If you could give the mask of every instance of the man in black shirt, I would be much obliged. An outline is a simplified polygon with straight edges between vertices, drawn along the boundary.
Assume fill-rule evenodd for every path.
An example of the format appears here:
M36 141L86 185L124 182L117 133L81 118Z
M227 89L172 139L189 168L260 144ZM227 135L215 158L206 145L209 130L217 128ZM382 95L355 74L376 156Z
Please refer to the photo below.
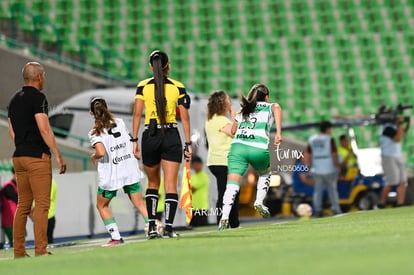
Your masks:
M19 258L28 256L25 249L25 233L27 220L34 200L35 204L33 214L35 249L35 255L40 256L49 254L46 249L48 242L47 236L48 214L50 203L50 197L52 173L51 158L51 151L54 154L60 173L66 173L66 164L57 147L54 135L48 120L48 103L45 95L41 92L45 79L45 73L42 65L36 62L28 62L24 67L22 71L24 82L24 86L14 94L9 103L8 110L9 134L16 147L13 156L13 164L16 174L19 200L13 227L14 243L14 257Z

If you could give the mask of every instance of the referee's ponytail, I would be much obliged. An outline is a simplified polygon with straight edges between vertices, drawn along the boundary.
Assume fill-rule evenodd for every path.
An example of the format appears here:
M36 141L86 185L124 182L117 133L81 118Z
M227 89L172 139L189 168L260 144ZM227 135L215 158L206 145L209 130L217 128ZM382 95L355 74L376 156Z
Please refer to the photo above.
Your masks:
M265 85L261 84L256 84L251 87L251 88L247 97L242 96L241 103L241 112L243 116L244 119L247 119L248 117L255 109L258 101L265 101L266 96L270 95L269 94L269 90Z
M155 99L156 103L157 115L159 119L161 125L166 125L166 101L164 93L164 84L165 77L168 73L169 69L168 54L158 50L151 53L150 58L150 63L152 67L155 84Z

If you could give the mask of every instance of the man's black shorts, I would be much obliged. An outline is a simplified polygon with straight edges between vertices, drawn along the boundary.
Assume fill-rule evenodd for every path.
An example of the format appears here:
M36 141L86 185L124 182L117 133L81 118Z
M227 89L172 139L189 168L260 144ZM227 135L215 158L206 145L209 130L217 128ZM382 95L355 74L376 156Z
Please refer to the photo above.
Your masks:
M181 139L177 128L164 128L164 136L161 129L156 129L156 133L152 136L148 133L151 131L147 129L143 132L141 144L141 149L143 164L147 166L153 166L160 163L161 159L181 163L183 155L183 149Z

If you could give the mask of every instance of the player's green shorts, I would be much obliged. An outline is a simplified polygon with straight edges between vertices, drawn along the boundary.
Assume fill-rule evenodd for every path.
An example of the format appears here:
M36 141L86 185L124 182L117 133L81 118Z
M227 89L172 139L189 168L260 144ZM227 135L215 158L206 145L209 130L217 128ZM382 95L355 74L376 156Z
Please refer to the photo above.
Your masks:
M238 174L243 176L247 169L250 163L254 169L259 172L264 171L270 166L270 152L266 149L262 149L242 144L236 143L232 143L230 151L228 157L228 174Z
M138 182L133 184L124 186L123 189L124 193L129 194L131 194L141 192L141 190L140 183ZM119 190L112 190L112 191L101 189L103 188L98 187L98 195L102 195L104 197L108 199L112 199L112 198L116 197L117 191Z

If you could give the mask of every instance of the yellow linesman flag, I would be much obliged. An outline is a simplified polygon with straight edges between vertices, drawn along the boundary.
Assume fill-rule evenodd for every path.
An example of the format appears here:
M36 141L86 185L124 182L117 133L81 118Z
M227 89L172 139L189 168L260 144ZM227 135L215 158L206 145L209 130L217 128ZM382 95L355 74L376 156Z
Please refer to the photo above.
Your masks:
M186 211L186 224L190 224L192 217L192 197L191 190L192 190L190 178L190 162L186 161L184 165L183 171L182 182L180 198L180 208L185 209Z

